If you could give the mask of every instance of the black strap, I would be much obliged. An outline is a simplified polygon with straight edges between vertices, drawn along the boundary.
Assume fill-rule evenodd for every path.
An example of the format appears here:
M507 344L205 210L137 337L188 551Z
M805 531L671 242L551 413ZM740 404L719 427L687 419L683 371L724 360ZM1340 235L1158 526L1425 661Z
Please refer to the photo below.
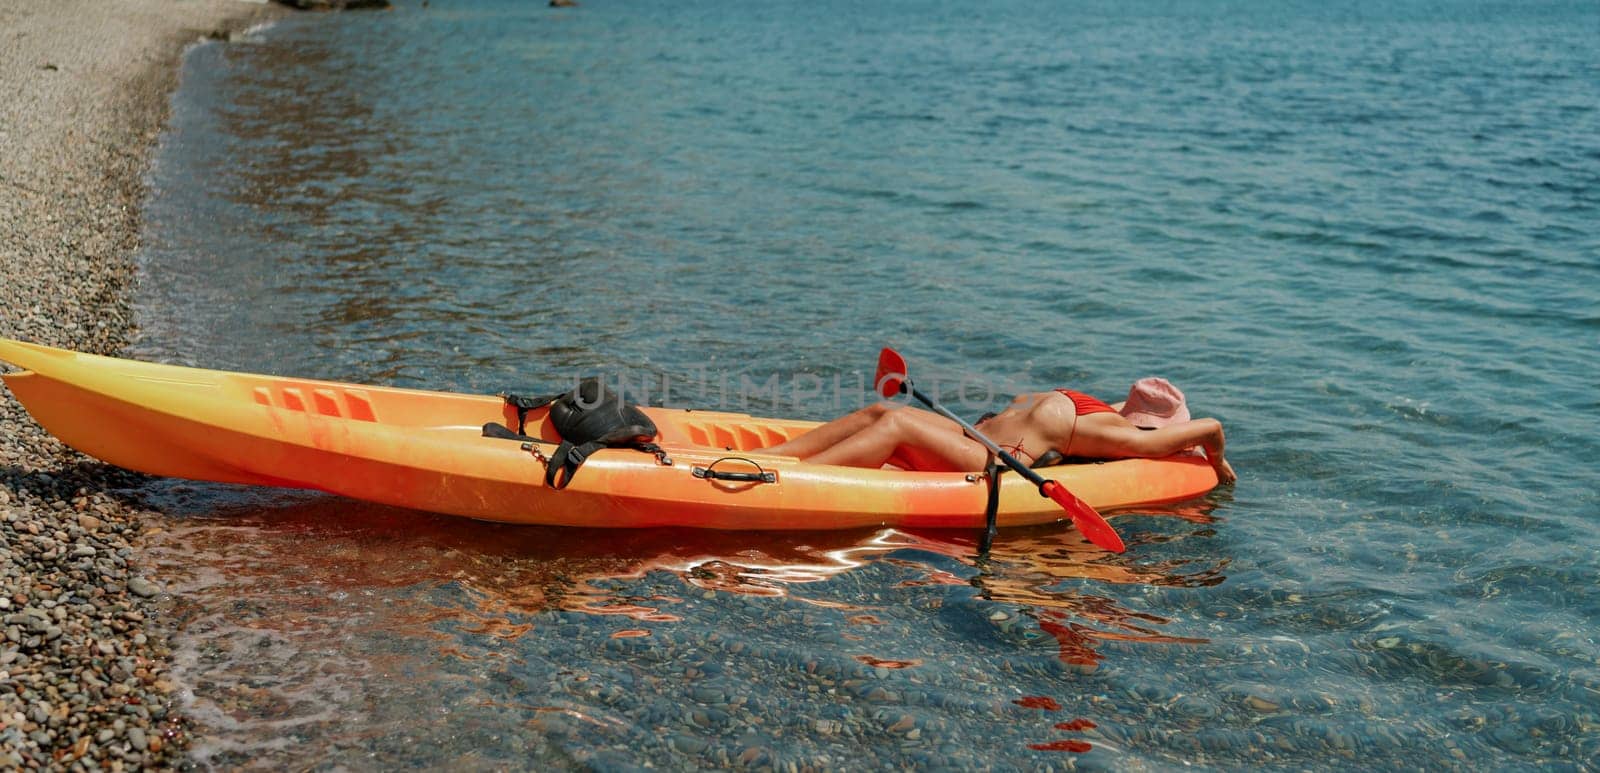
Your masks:
M565 488L570 482L578 469L594 451L607 447L604 442L592 442L574 446L571 442L563 441L552 455L547 466L545 479L548 486L557 490Z
M992 453L987 463L984 474L988 485L987 498L985 512L985 532L980 545L980 553L986 555L989 551L997 532L998 505L1000 496L1001 476L1007 469L1005 465L997 463Z
M504 393L500 395L505 402L516 409L518 422L517 431L519 435L526 435L526 416L530 411L547 406L566 393L531 397L508 393Z
M545 481L548 486L557 490L564 489L571 481L576 472L594 452L612 446L603 441L597 441L576 445L563 440L550 457L547 464ZM658 464L669 466L673 463L663 448L652 442L632 444L625 446L656 455Z
M514 432L504 425L496 422L490 422L483 425L482 432L483 437L524 441L534 441L537 439Z
M1065 458L1058 450L1051 449L1038 456L1033 463L1029 465L1031 469L1038 469L1058 465L1065 462Z

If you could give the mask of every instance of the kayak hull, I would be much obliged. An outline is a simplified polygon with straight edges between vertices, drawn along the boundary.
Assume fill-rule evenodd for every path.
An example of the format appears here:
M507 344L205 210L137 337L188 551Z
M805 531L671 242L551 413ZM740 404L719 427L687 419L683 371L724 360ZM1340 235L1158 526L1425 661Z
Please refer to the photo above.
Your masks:
M520 441L481 437L485 422L515 423L514 412L499 398L186 368L97 356L0 339L0 359L24 370L3 377L13 394L48 432L85 454L127 469L168 477L318 490L373 502L500 522L596 527L678 526L746 530L841 529L868 527L981 528L987 484L967 474L865 469L813 464L760 451L811 429L816 422L755 418L747 414L645 407L658 428L671 465L631 448L595 452L562 491L544 485L545 464L534 452L550 455L558 439L542 409L529 414L527 433L540 440L529 448ZM1102 511L1181 501L1202 495L1217 485L1215 474L1200 456L1056 466L1039 471ZM1017 476L1006 476L1001 489L1001 527L1062 521L1060 509ZM718 472L772 472L772 482L721 481L695 475L715 463Z

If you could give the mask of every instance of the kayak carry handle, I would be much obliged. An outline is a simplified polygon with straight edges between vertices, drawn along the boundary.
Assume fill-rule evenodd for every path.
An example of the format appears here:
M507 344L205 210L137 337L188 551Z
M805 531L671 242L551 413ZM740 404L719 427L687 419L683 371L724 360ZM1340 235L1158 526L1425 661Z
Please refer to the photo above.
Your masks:
M777 483L777 473L773 471L767 471L756 462L750 459L742 457L723 457L705 467L693 466L690 471L695 478L700 479L735 482L768 483ZM725 461L741 461L747 463L756 468L756 472L732 472L718 471L713 468Z

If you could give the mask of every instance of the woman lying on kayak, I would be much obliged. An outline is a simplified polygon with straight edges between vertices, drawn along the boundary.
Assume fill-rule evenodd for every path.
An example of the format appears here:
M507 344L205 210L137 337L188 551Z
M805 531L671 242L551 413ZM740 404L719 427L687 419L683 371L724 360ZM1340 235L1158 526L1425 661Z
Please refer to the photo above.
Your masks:
M1016 396L1006 410L978 421L977 428L1026 465L1052 449L1063 456L1102 459L1165 457L1200 445L1222 483L1232 483L1237 477L1224 456L1224 432L1220 421L1208 418L1191 420L1181 391L1163 379L1147 378L1134 383L1126 402L1114 407L1082 392L1062 389ZM797 457L809 462L871 468L880 467L894 457L919 470L981 471L989 459L985 447L965 435L957 423L926 411L879 402L823 425L764 452Z

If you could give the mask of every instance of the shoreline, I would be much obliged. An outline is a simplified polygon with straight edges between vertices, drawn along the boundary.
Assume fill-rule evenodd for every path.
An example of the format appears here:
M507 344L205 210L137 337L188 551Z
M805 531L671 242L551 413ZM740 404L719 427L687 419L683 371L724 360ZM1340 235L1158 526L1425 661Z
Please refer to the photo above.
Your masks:
M224 38L293 12L276 5L224 0L194 2L66 0L0 7L0 167L0 335L101 354L116 354L134 332L132 301L148 162L168 116L182 56L191 44L212 36ZM65 447L38 427L4 387L0 385L0 767L171 767L180 764L187 733L166 674L171 661L158 586L137 563L134 547L147 526L133 488L143 477L100 464Z

